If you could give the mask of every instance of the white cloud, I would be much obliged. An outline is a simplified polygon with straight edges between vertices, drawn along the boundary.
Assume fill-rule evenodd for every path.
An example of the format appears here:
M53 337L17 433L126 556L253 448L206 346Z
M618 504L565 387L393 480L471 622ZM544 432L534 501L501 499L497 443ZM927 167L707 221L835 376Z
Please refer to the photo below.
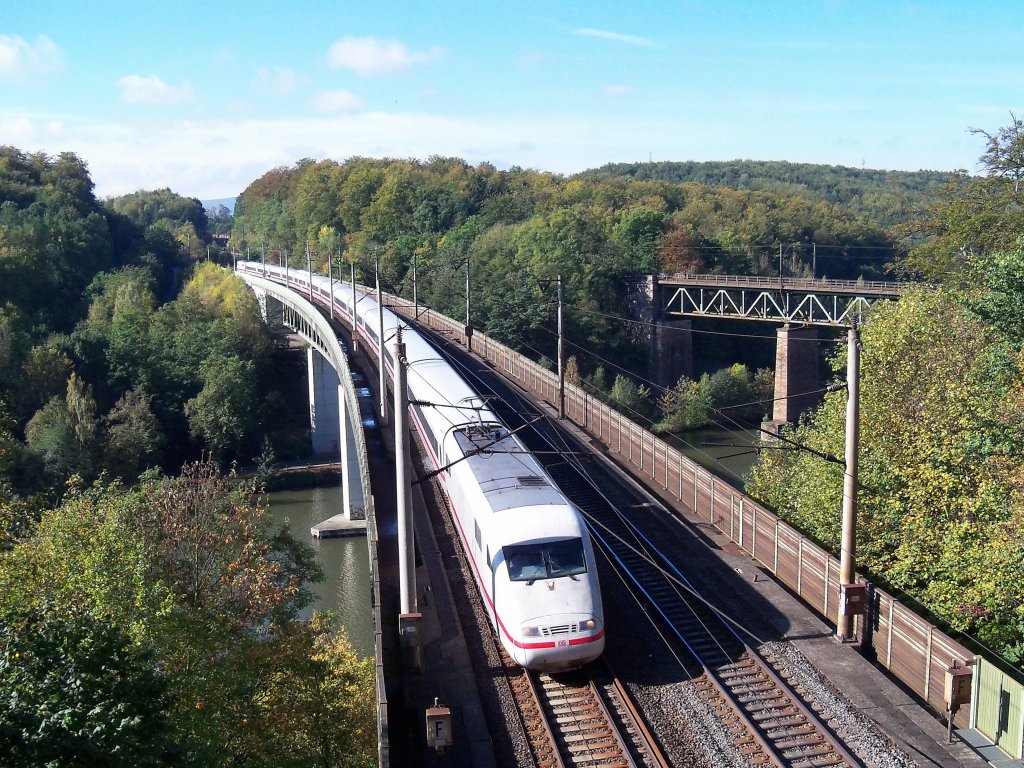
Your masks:
M411 51L401 42L394 40L380 40L373 37L361 38L345 37L335 42L328 51L327 61L329 66L336 69L350 69L361 75L385 74L412 68L418 64L434 61L443 57L445 52L443 48L435 46L423 51Z
M27 151L73 152L87 162L99 196L117 195L141 189L170 188L181 194L207 199L233 196L275 166L290 166L302 158L396 157L425 159L433 155L462 157L471 164L487 161L500 168L513 165L568 174L610 162L646 160L650 156L679 159L689 157L724 159L740 156L771 159L787 155L783 139L775 137L766 145L764 126L735 133L731 114L717 117L714 109L684 116L627 114L534 116L512 112L471 119L445 114L360 112L289 119L227 118L188 120L166 118L101 122L80 115L15 113L0 106L0 144L11 143ZM960 159L964 150L956 148L957 158L941 161L950 154L950 146L922 143L893 156L886 148L865 140L848 162L858 165L865 154L877 168L971 167ZM823 162L837 154L833 139L804 150L796 161ZM970 158L979 154L973 146L967 148ZM777 134L795 127L780 125Z
M602 87L601 91L605 96L612 97L621 97L626 96L633 92L633 88L634 87L622 84L610 84Z
M165 83L157 76L145 77L130 75L120 78L116 83L121 90L124 101L128 103L160 105L175 105L190 102L193 98L193 92L191 86L186 82L179 86L172 86Z
M41 139L50 140L60 138L64 131L64 125L62 121L52 117L23 114L0 114L0 144L18 145L37 141Z
M572 34L578 36L595 37L642 47L661 47L655 42L645 38L602 30L587 28L582 28L574 31Z
M22 80L33 76L49 74L64 69L63 53L60 47L46 36L40 36L33 45L19 36L0 35L0 79Z
M311 103L311 109L320 114L332 114L358 112L366 106L362 98L346 90L340 90L322 91L316 94Z
M300 90L308 80L291 69L277 67L272 69L261 67L256 72L257 87L263 92L278 96L288 96Z

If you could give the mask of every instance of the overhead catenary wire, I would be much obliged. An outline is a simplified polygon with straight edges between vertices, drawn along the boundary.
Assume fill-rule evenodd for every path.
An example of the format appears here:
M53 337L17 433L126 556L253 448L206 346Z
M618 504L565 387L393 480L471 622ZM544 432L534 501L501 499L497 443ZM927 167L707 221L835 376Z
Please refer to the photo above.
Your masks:
M632 380L637 380L663 395L672 389L653 382L569 340L563 340L567 345L625 374ZM708 420L711 425L731 434L739 435L748 433L751 427L732 418L718 408L709 407L710 412L719 416L724 422L710 415ZM679 330L653 322L636 320L573 305L569 305L581 313L646 327L659 327L669 330ZM843 463L829 454L818 451L758 426L756 430L792 445L794 450L804 450L830 461ZM652 428L656 422L651 418L639 412L620 401L616 401L616 405L636 421ZM722 336L732 336L767 341L773 338L762 334L746 334L699 330L690 332ZM672 433L675 439L712 463L721 464L717 459L684 438L678 433ZM532 352L538 359L547 358L548 354L537 349L517 335L516 340L520 346ZM606 398L609 394L598 390L589 383L582 379L577 383L600 399ZM739 405L725 406L732 409L771 402L786 398L772 398ZM788 397L822 394L830 390L826 387ZM838 343L837 339L800 339L815 343ZM543 331L551 335L557 335L547 327L539 326ZM450 285L445 284L447 294L451 290ZM453 275L456 268L450 270Z

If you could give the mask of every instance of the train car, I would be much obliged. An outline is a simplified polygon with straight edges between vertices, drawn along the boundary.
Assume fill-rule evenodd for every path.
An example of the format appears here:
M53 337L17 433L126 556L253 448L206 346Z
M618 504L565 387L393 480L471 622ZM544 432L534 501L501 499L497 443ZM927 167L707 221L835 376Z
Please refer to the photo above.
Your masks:
M496 634L509 655L524 668L556 672L576 668L598 657L604 649L605 631L594 549L581 514L554 484L538 462L431 343L385 308L383 330L379 326L377 305L373 293L357 293L354 309L351 288L334 287L335 312L351 318L353 308L363 337L375 350L384 338L386 366L393 366L390 343L401 321L406 351L410 414L449 500L462 546ZM286 279L295 286L309 289L308 273L291 270ZM328 297L327 278L313 276L314 292ZM264 275L262 265L240 262L237 268ZM285 271L267 266L266 276L276 280L285 280Z

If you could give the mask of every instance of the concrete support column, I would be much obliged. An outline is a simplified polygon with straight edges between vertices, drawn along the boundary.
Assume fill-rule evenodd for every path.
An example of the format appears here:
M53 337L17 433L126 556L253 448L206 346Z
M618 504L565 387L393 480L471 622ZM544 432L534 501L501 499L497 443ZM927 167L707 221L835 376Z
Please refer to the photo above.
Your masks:
M315 348L309 347L307 351L307 362L312 450L314 454L337 454L339 450L338 428L339 412L338 388L340 383L338 375L328 361Z
M339 429L340 465L342 476L342 511L346 518L351 519L352 513L352 499L351 486L353 479L353 473L349 465L350 457L349 443L352 438L351 423L347 413L344 385L339 383L337 388ZM355 413L354 418L359 416Z
M803 412L813 407L820 400L820 394L814 394L820 387L818 368L819 353L818 330L813 327L797 327L785 324L777 333L773 421L777 423L795 422Z

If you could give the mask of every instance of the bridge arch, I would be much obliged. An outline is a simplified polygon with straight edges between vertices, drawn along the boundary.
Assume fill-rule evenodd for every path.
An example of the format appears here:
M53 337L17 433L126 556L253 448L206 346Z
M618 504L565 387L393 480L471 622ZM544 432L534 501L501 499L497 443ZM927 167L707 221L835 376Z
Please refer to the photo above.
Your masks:
M307 351L310 379L310 401L311 423L314 431L322 430L321 445L327 444L324 437L331 428L338 437L343 477L343 513L346 519L372 518L373 499L370 486L369 465L358 400L347 355L329 322L312 303L291 289L256 274L239 269L235 272L250 288L258 300L264 320L271 325L284 325L302 337L311 346ZM362 509L354 508L352 502L352 479L349 467L348 447L354 444L359 473L358 481L362 496Z

